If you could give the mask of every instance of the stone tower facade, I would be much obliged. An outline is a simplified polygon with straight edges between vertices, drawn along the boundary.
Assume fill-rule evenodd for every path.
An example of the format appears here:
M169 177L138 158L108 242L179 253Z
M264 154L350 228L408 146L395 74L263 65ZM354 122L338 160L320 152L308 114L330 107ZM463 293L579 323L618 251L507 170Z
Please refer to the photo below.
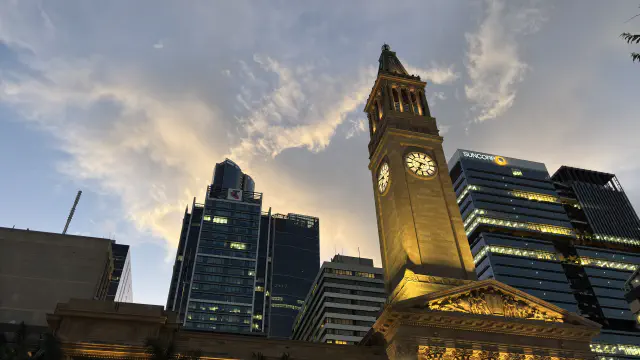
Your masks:
M474 360L532 360L593 359L588 343L599 331L599 325L530 295L492 279L477 282L472 257L451 182L436 122L430 113L425 94L426 83L417 76L410 75L388 45L383 45L379 61L379 71L365 109L369 119L370 138L369 151L381 251L386 287L389 293L388 304L362 343L366 345L383 345L390 360L429 359Z
M370 159L369 168L372 174L381 251L387 289L393 295L392 300L396 301L421 293L437 290L458 283L454 280L476 280L474 265L450 178L442 145L443 139L439 134L435 118L431 116L425 94L425 83L417 76L410 75L388 45L384 45L380 56L378 75L365 108L369 121L370 138L369 149ZM406 274L430 275L408 289L402 281Z

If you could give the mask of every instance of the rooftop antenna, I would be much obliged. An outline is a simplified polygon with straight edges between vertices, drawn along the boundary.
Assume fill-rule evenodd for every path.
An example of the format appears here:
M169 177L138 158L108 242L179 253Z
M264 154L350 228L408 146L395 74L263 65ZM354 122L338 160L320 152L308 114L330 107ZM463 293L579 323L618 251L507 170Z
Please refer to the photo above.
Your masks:
M68 218L63 231L62 234L66 234L67 230L75 212L76 208L81 196L82 192L83 191L78 191L77 195L74 202L69 214Z

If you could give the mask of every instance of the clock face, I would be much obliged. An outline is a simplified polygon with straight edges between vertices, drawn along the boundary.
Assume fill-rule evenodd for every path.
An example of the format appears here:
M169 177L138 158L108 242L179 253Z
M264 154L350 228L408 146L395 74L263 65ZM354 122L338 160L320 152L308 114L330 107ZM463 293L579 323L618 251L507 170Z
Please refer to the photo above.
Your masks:
M432 177L436 172L436 165L434 160L428 155L424 153L420 152L411 152L406 156L405 160L407 168L413 173L418 176L423 177Z
M378 175L378 189L380 193L384 193L386 190L388 186L390 179L390 174L389 167L387 162L384 162L380 168Z

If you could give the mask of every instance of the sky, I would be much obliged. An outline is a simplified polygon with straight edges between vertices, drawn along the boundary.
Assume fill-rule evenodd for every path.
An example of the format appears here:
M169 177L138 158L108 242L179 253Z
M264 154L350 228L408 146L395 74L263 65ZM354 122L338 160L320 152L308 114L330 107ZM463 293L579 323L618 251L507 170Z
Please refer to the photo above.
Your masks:
M635 207L640 206L640 143L638 139L640 64L632 62L628 53L639 50L618 37L624 31L640 31L640 18L626 21L640 11L638 1L569 0L565 1L445 0L391 1L165 1L151 0L71 1L0 0L0 226L61 232L77 191L84 191L68 233L109 238L131 246L134 302L165 305L182 216L195 197L202 201L215 164L229 157L256 181L256 190L263 193L263 210L320 217L321 261L339 253L373 258L381 265L367 147L369 137L363 106L375 79L381 44L388 43L409 71L427 81L426 91L432 115L436 116L448 158L459 148L543 162L552 174L561 164L615 173Z

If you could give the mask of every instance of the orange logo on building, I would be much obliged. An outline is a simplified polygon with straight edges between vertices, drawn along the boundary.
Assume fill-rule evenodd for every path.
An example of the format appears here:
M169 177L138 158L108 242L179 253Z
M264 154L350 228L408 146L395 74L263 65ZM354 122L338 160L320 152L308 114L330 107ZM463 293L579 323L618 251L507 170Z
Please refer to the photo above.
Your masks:
M504 157L500 156L495 156L494 162L499 165L502 166L506 165L507 164L507 160Z

